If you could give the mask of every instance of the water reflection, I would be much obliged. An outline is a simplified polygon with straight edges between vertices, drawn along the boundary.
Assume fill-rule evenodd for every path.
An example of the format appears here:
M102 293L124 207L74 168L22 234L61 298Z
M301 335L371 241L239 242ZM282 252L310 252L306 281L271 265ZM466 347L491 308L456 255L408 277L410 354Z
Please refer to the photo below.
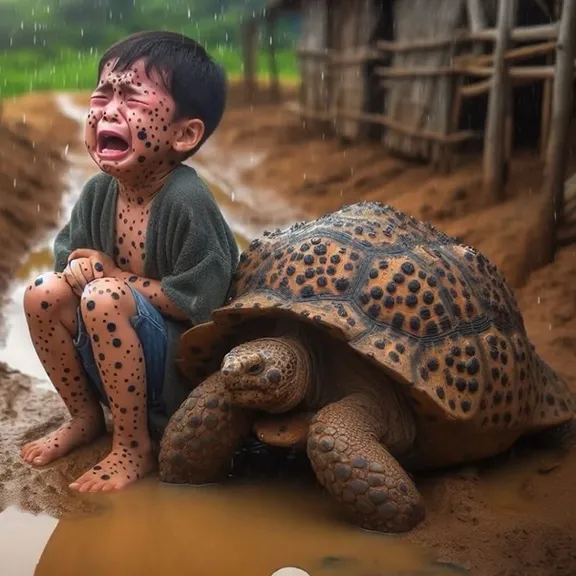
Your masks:
M34 516L20 512L16 507L10 507L0 514L0 575L5 576L32 576L35 572L36 566L51 535L58 522L54 518L44 515Z

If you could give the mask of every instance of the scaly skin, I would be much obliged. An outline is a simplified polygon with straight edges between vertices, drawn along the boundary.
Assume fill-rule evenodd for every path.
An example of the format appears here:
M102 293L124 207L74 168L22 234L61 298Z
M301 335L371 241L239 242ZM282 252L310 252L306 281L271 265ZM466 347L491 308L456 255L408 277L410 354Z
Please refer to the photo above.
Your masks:
M415 486L405 471L379 440L385 433L382 424L385 420L383 409L368 395L357 393L346 397L321 409L312 421L309 434L307 452L319 482L333 497L353 514L364 528L371 530L396 533L409 531L425 517L423 502Z
M218 394L233 406L273 413L273 417L258 417L254 428L274 443L297 442L307 435L307 453L321 485L340 503L354 515L363 527L377 531L398 533L410 530L424 518L425 512L421 497L407 474L382 442L386 441L403 451L410 442L410 426L389 430L390 425L399 426L394 410L398 409L389 390L353 393L340 399L327 396L306 431L310 407L306 407L306 398L315 397L311 358L303 343L294 338L263 338L244 343L231 350L223 360L221 373L214 375L193 392L180 413L175 415L165 434L164 443L172 461L167 458L160 464L166 476L174 477L173 469L177 464L178 480L197 483L201 480L213 479L230 457L244 428L235 429L229 424L218 429L218 435L210 434L203 439L200 426L205 424L204 405L200 406L200 400ZM347 380L358 376L352 368L351 374L339 373L344 387L351 390L358 385L370 388L369 384ZM279 415L295 408L297 412L287 416ZM215 416L213 427L224 421ZM230 442L232 430L237 433ZM375 383L375 387L386 383Z
M231 394L226 390L220 372L216 372L194 389L170 420L161 442L159 460L161 481L172 483L202 484L217 481L229 472L233 456L241 441L248 436L254 416L247 410L232 405Z

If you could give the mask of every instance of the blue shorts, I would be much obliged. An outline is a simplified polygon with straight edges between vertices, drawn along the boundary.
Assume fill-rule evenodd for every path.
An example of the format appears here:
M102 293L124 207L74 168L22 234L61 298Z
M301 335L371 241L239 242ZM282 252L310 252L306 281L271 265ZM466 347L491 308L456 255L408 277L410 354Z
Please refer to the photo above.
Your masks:
M146 368L147 392L147 402L148 406L157 402L162 394L167 352L167 334L164 318L145 296L130 287L133 295L136 307L136 313L131 319L131 323L140 341L143 351ZM109 406L108 398L101 379L92 349L92 344L82 317L79 306L77 312L78 329L74 345L81 359L84 368L88 376L89 384L103 405Z

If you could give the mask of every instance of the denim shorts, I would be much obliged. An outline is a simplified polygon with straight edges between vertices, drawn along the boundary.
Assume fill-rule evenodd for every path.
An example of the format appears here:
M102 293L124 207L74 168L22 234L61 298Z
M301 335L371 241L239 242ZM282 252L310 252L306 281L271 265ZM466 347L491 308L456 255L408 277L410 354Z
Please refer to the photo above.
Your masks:
M162 393L167 351L167 333L164 318L145 296L130 286L136 306L136 313L131 319L131 323L140 341L143 351L146 370L147 392L147 406L157 403ZM108 398L100 376L93 352L91 340L82 317L79 306L77 312L78 329L74 344L88 377L89 384L102 404L109 406Z

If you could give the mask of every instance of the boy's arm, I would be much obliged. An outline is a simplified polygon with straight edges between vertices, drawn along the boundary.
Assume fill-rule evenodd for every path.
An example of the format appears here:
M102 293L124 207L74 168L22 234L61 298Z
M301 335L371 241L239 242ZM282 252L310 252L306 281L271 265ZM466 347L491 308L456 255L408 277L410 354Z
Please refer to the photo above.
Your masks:
M188 319L187 314L172 301L166 294L162 286L162 281L140 276L124 271L117 267L113 274L117 278L123 280L132 286L149 299L152 305L163 315L178 320L184 320Z
M88 180L84 186L76 202L73 207L69 220L56 236L53 247L55 261L54 262L54 272L62 272L67 267L70 254L75 250L79 248L92 248L95 243L92 235L91 228L90 215L93 211L94 199L96 194L102 197L102 177L96 176Z
M208 252L191 267L188 251L183 250L179 258L173 274L158 280L137 275L120 269L109 256L99 251L88 249L77 249L71 253L71 257L83 257L93 259L96 266L100 265L105 276L121 279L131 285L147 298L163 315L178 320L190 320L195 324L205 321L211 310L223 305L232 277L232 269L230 261L221 254L214 252Z

